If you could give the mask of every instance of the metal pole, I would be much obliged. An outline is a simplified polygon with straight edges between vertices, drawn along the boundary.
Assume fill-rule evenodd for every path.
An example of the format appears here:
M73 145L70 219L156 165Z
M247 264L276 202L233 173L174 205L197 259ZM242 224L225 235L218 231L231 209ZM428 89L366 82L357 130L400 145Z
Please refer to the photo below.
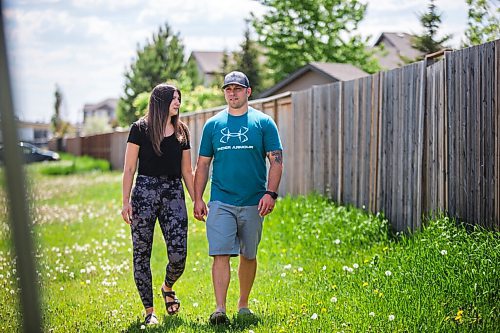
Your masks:
M32 234L27 202L24 172L18 141L17 125L14 116L14 112L10 82L5 39L2 4L0 0L0 124L2 132L4 148L4 156L5 176L9 206L9 219L12 232L12 237L16 258L17 271L19 275L20 300L22 315L23 332L42 332L38 285L35 272Z

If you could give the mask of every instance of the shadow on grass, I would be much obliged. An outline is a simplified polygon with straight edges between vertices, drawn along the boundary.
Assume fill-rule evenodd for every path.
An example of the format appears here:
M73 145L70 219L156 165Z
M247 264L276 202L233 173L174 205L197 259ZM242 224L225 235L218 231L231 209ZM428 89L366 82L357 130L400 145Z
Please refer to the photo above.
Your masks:
M166 332L177 331L179 327L189 328L196 332L245 332L250 328L260 325L263 321L262 316L250 315L241 316L235 315L231 319L229 324L213 325L209 323L208 318L205 320L198 318L194 320L186 320L185 318L177 316L169 317L171 316L165 316L161 322L161 323L155 326L147 326L147 332ZM125 332L129 333L138 332L145 332L141 327L143 324L142 320L136 319L138 320L130 325Z

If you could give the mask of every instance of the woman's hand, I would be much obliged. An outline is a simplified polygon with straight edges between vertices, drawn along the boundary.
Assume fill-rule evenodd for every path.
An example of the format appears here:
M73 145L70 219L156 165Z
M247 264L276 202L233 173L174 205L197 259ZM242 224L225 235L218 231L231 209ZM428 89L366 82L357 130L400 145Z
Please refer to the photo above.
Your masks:
M125 205L124 203L121 213L122 217L125 222L126 223L130 225L131 224L132 208L131 204L130 203L126 203Z

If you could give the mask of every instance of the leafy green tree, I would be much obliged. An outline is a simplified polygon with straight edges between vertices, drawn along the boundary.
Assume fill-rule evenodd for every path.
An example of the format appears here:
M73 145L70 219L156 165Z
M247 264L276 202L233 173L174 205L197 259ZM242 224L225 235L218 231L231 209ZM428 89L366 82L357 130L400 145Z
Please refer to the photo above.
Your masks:
M370 73L376 72L379 68L378 62L367 48L368 39L354 34L365 14L367 5L357 0L259 0L260 3L268 7L268 11L261 19L252 13L251 19L258 36L258 41L265 51L267 59L267 69L276 82L281 80L294 71L308 63L314 61L344 63L350 63Z
M257 43L251 39L250 33L250 29L248 25L249 21L247 21L247 26L244 35L244 41L240 45L241 50L233 53L233 57L235 62L235 69L243 72L247 75L252 87L252 94L255 96L263 90L262 83L262 69L259 60L261 57L261 52L259 51Z
M149 92L158 84L168 80L177 78L179 74L184 68L184 46L178 34L174 34L166 22L153 37L151 41L147 41L145 46L141 48L138 46L135 60L125 74L125 84L123 94L118 103L117 110L118 119L121 125L127 125L138 119L142 113L132 103L138 95L143 92Z
M413 44L414 47L425 54L430 54L438 51L446 47L444 44L453 36L451 35L446 35L440 38L436 37L441 23L441 19L442 13L438 12L436 5L434 4L435 0L430 0L428 7L428 11L419 15L419 19L424 29L423 33L414 37Z
M468 19L467 28L465 32L465 39L462 44L463 47L467 47L480 44L498 39L500 38L500 6L490 6L489 1L485 0L466 0L468 7Z

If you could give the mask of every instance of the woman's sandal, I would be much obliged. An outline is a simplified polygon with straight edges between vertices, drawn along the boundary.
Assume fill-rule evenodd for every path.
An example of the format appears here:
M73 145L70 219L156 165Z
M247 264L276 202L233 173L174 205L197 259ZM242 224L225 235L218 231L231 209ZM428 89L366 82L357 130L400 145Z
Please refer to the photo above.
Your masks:
M157 316L156 317L155 313L150 313L145 316L145 320L144 321L145 325L155 325L159 323Z
M164 291L161 287L161 291L163 298L165 302L166 310L169 315L173 315L177 313L179 311L180 307L180 301L176 296L175 291ZM166 297L173 299L173 301L167 302ZM176 309L175 305L177 305Z

